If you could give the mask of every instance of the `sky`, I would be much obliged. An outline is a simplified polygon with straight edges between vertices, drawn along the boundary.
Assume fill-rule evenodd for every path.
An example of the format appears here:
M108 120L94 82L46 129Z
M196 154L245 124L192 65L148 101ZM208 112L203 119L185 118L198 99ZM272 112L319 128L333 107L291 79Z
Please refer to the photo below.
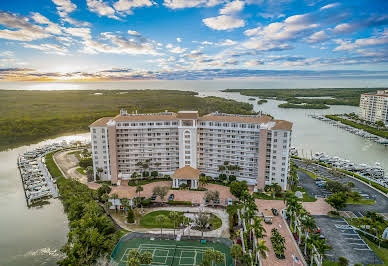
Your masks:
M185 0L0 0L0 81L105 80L192 79L250 79L268 77L305 77L309 76L376 79L388 77L388 0Z

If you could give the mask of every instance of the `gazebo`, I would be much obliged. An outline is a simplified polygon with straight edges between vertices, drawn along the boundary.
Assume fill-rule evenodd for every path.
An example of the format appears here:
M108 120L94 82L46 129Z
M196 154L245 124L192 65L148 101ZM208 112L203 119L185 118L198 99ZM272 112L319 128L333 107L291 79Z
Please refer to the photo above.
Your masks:
M185 167L177 169L172 176L173 182L172 188L178 188L183 185L185 185L190 188L193 189L197 189L198 187L200 171L189 166L185 166Z

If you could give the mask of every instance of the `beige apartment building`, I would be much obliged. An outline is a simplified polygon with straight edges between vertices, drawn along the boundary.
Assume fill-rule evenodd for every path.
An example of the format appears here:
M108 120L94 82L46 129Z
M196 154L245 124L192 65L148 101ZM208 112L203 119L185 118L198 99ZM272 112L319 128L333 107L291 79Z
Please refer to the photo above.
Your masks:
M133 173L140 174L144 171L156 171L173 176L175 171L184 168L187 173L194 174L198 171L203 174L217 178L220 174L235 175L238 180L244 181L261 189L267 184L278 183L283 189L287 189L287 181L289 166L289 152L291 141L292 123L284 120L275 120L265 115L237 115L220 113L216 112L200 117L197 111L182 111L175 113L166 111L161 113L139 114L135 113L130 114L123 110L115 117L103 117L90 125L93 160L94 176L99 173L101 179L116 183L123 179L130 179ZM230 167L220 171L218 166L226 164ZM190 184L197 185L197 181L190 181L193 177L188 178ZM180 182L185 182L186 178L180 177Z
M379 90L375 93L367 93L361 94L360 103L359 117L365 120L372 122L383 121L387 127L388 125L388 89L384 90Z

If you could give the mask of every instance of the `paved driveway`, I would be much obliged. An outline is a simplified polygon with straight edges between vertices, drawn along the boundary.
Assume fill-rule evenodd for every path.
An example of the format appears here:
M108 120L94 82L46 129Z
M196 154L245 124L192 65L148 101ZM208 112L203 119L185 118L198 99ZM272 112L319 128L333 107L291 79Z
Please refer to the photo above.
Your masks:
M348 211L352 211L356 216L361 217L365 215L367 211L375 211L379 213L388 213L388 198L365 184L355 179L348 177L344 177L340 178L332 175L323 167L318 165L311 165L306 169L313 172L315 167L318 171L317 170L316 174L346 184L349 182L353 182L355 186L353 190L370 196L375 198L376 202L374 205L367 205L349 204L341 210ZM322 196L324 193L315 183L313 179L307 174L302 171L298 171L298 175L300 179L300 185L302 185L310 195L314 196L317 195ZM306 168L304 163L301 163L295 160L296 163L303 168Z
M351 266L356 263L369 264L382 264L382 261L380 259L368 246L359 236L357 232L352 229L350 229L346 221L342 218L331 218L327 216L314 216L318 227L320 227L323 235L327 238L327 244L331 245L334 248L332 250L327 252L327 260L333 261L337 261L340 256L346 257L349 261Z

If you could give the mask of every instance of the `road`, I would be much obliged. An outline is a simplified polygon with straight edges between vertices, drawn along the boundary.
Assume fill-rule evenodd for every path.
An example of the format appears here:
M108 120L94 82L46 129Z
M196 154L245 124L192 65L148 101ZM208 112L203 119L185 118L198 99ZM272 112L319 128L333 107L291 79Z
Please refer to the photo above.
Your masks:
M329 173L326 168L318 165L311 165L306 167L306 165L296 160L293 161L300 167L308 170L315 173L317 175L325 177L335 181L338 181L345 184L349 182L353 182L356 186L352 189L361 193L359 194L368 194L371 198L375 196L376 203L372 205L348 204L345 208L340 209L346 211L352 211L356 216L361 217L365 215L367 211L375 211L379 213L388 213L388 198L365 184L355 179L348 177L336 177ZM297 171L300 185L304 187L309 194L309 195L314 196L316 195L322 197L327 196L328 192L323 189L318 187L313 179L303 171L299 170Z

